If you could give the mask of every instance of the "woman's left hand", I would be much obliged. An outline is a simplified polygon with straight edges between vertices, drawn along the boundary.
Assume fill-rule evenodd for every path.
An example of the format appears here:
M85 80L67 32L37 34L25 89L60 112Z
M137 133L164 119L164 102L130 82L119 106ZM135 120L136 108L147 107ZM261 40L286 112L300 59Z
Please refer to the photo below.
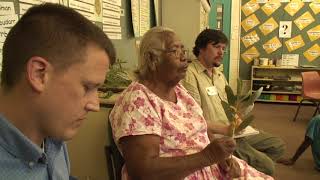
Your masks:
M237 161L233 158L231 158L233 157L229 158L224 161L219 163L219 167L227 174L232 178L237 178L241 176L241 171L240 166Z

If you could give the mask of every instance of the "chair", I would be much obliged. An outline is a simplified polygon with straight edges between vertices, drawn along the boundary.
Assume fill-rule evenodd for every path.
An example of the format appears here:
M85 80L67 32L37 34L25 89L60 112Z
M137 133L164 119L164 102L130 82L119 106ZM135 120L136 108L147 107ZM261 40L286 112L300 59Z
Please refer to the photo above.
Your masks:
M109 177L110 180L121 180L121 173L122 167L124 164L124 160L121 154L118 150L116 145L112 137L112 129L110 124L108 120L108 135L110 138L110 145L106 145L105 148L105 152L107 163L107 165Z
M309 71L307 72L303 72L301 73L302 77L302 99L299 104L298 108L294 117L293 121L296 121L300 108L303 102L306 101L312 102L316 107L315 111L313 115L314 117L318 111L319 113L320 97L320 74L316 71Z

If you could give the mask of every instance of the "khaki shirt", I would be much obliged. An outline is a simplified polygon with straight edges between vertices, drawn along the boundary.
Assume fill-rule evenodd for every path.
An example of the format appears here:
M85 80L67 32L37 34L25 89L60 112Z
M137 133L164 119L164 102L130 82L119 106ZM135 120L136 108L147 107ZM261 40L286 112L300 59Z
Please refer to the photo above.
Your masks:
M189 66L187 71L186 76L181 82L183 86L187 89L189 93L196 101L201 107L203 111L205 119L208 121L213 121L217 123L222 123L228 125L229 123L221 102L221 100L227 101L227 96L225 90L225 86L228 84L224 75L218 70L215 67L212 74L212 77L209 76L206 69L198 60L194 60Z

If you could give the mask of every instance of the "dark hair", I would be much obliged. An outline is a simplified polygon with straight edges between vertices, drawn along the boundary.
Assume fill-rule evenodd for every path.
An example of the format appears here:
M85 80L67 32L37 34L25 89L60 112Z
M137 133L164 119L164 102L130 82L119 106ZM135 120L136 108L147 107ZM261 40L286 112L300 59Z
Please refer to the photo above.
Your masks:
M26 64L29 59L34 56L42 57L49 61L59 71L66 70L70 65L84 61L86 50L89 44L95 45L100 48L105 50L110 60L111 65L115 60L115 50L112 43L102 30L76 11L72 9L59 4L45 3L46 4L37 5L30 8L12 28L8 34L3 47L3 66L1 74L1 85L8 89L13 87L18 80L22 77L22 73L25 72Z
M225 34L221 31L219 30L209 29L205 29L198 35L196 39L194 49L193 47L193 52L196 57L198 57L200 52L200 49L204 48L210 43L217 44L219 43L228 44L228 39Z

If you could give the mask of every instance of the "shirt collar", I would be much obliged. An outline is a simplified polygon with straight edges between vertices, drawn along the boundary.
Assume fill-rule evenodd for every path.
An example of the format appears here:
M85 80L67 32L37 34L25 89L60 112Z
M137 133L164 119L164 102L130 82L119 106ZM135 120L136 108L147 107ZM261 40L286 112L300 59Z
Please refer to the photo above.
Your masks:
M204 73L208 75L207 70L200 62L199 60L194 60L193 63L197 72L200 73ZM220 76L222 72L219 71L217 67L216 69L214 66L213 71L213 76L217 76L216 75Z
M40 147L35 144L30 140L19 130L4 117L0 114L0 146L1 146L5 149L13 156L26 161L28 162L30 161L37 162L43 155L43 153Z

